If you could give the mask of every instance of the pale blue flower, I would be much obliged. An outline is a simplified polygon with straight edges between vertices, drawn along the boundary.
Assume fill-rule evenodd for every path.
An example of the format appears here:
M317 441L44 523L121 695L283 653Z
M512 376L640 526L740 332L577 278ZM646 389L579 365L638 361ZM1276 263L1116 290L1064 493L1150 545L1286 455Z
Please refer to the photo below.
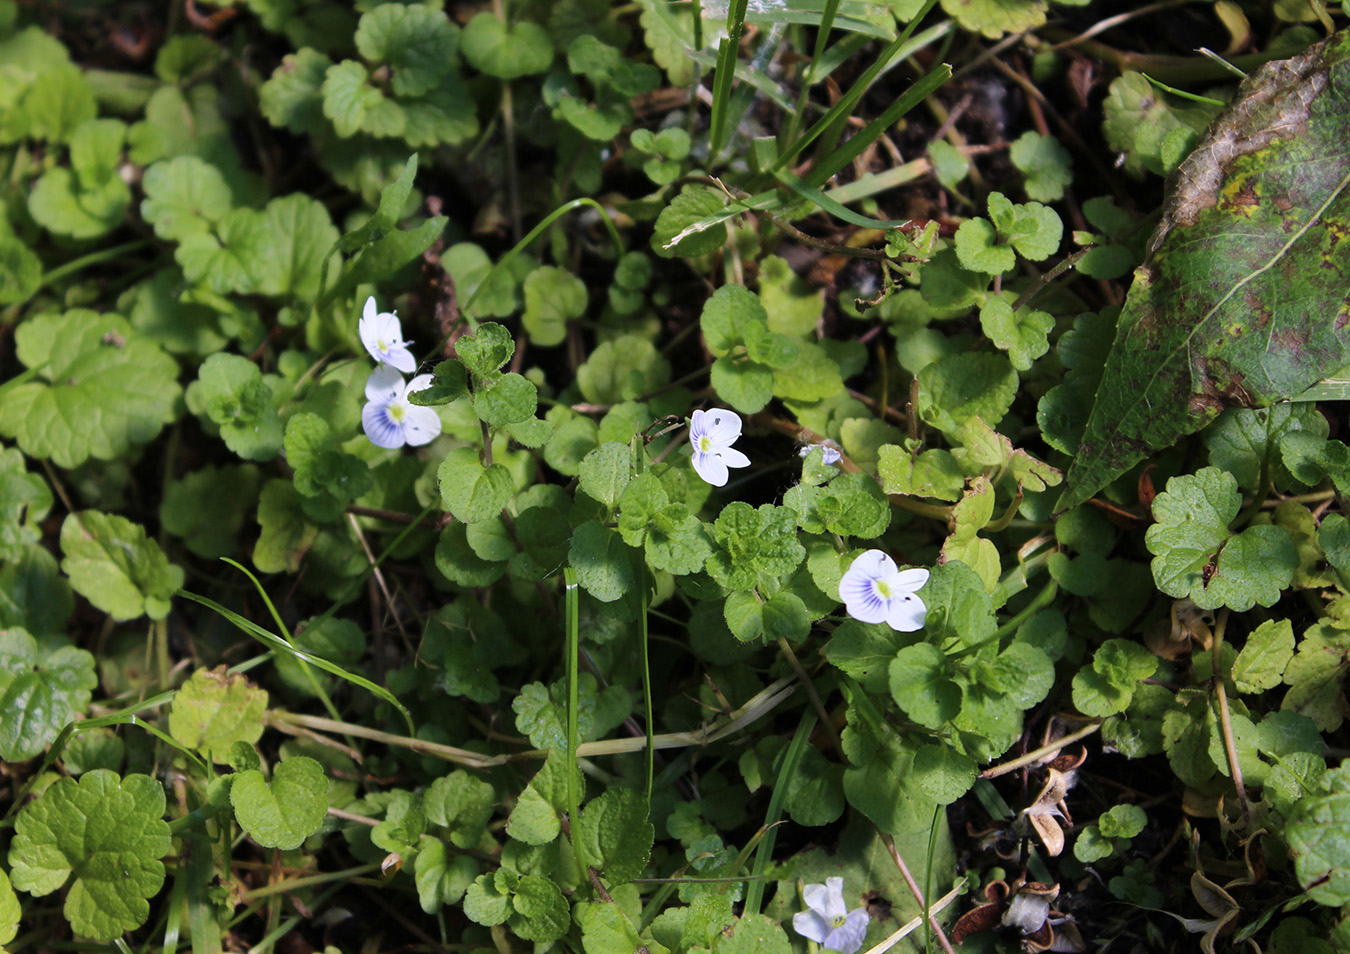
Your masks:
M695 410L692 415L690 430L690 441L692 448L692 465L697 474L709 484L720 487L726 485L729 475L729 467L745 467L750 465L750 459L730 446L741 436L742 423L738 415L728 410L715 408L709 411Z
M802 447L798 455L803 458L807 457L814 448L818 447L822 450L823 463L826 465L832 465L836 463L841 459L842 455L839 449L831 442L823 442L819 444L813 444Z
M923 627L926 616L926 606L915 593L928 582L929 570L920 568L899 570L894 560L880 549L870 549L856 558L840 580L839 591L849 616L866 623L887 623L896 631L911 632Z
M803 888L803 897L809 909L793 915L793 928L799 934L825 947L847 954L855 954L862 946L870 918L864 906L848 912L843 896L843 877L826 878L826 884L809 884Z
M405 373L412 373L416 368L416 361L406 346L413 342L403 341L400 322L395 313L379 313L373 295L365 303L363 315L359 322L359 335L364 346L373 359L377 362L389 365Z
M376 446L387 449L396 449L404 445L421 446L434 440L441 433L441 421L434 408L412 405L406 395L430 387L433 377L429 374L420 375L405 383L403 375L393 368L380 364L370 376L365 387L365 394L368 401L362 412L362 425L367 436Z

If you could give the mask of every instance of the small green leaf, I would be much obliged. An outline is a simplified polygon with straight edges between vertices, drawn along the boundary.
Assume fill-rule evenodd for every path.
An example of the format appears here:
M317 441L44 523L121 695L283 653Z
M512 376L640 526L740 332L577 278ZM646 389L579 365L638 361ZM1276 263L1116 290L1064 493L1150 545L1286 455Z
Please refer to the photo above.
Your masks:
M40 369L37 378L0 392L0 434L16 439L21 449L31 457L48 458L62 468L75 468L90 458L110 460L154 438L176 415L175 404L180 395L177 364L155 344L133 330L122 316L75 309L62 313L46 313L24 321L15 332L17 356L29 368Z
M1055 138L1028 130L1012 143L1009 155L1013 163L1026 177L1024 187L1029 198L1042 202L1057 201L1063 197L1065 190L1072 181L1072 156Z
M215 558L232 555L238 547L238 535L258 499L261 480L258 469L251 464L239 466L209 467L189 472L167 486L158 516L164 529L183 540L184 545L197 556Z
M474 16L465 27L460 37L461 49L465 59L473 66L488 75L507 80L545 72L553 61L553 44L547 32L540 25L527 21L518 21L508 28L494 13L483 11Z
M488 384L477 388L473 396L474 411L482 421L491 427L499 427L528 421L534 418L538 403L538 389L534 383L519 374L508 373L498 376Z
M169 561L157 542L148 538L143 527L120 516L89 510L68 515L62 525L60 539L64 557L62 565L76 591L117 620L130 620L146 614L153 619L164 619L170 608L170 597L184 582L183 570Z
M582 317L587 308L587 289L581 279L564 269L545 265L532 271L523 283L524 304L523 324L532 344L542 347L556 346L566 338L566 322Z
M582 809L575 837L590 863L600 868L607 882L612 886L627 883L640 876L646 868L654 841L655 831L649 819L646 800L635 791L625 788L610 788Z
M1204 610L1226 606L1243 612L1256 604L1272 606L1290 583L1300 560L1287 531L1275 526L1253 526L1234 536L1227 529L1242 504L1234 476L1209 466L1193 475L1183 475L1169 479L1166 491L1157 496L1152 507L1157 522L1146 534L1146 544L1155 556L1151 566L1158 587L1171 596L1189 597Z
M147 775L131 775L121 778L109 770L88 771L80 779L60 778L19 812L9 856L13 886L38 897L60 889L73 874L74 879L67 893L63 910L74 931L94 941L109 942L144 924L149 915L148 899L159 892L165 878L161 859L171 851L170 827L162 818L167 804L162 786Z
M387 3L376 7L361 17L355 37L355 44L362 57L370 63L387 64L393 70L392 89L399 96L420 96L430 91L454 69L459 42L459 28L441 11L426 7Z
M920 724L936 730L957 717L961 707L961 690L950 678L946 661L941 651L931 644L923 643L902 648L889 665L889 687L894 700L910 717Z
M686 186L657 217L651 242L652 250L659 256L668 258L677 256L691 258L707 254L721 248L728 238L727 226L722 221L705 228L696 225L706 217L722 211L725 207L722 194L706 187Z
M494 322L481 323L474 334L461 337L456 343L456 354L476 380L490 380L513 355L515 348L511 335L504 325Z
M1327 772L1325 777L1331 790L1325 794L1304 797L1297 802L1287 825L1286 832L1298 879L1311 899L1323 905L1338 906L1350 903L1350 834L1350 775L1344 765Z
M616 442L605 442L584 457L580 466L580 489L592 498L612 511L617 506L631 477L632 465L630 460L631 454L628 445Z
M414 877L418 892L419 903L425 913L436 914L442 907L459 903L468 888L479 875L479 865L471 856L460 854L451 856L444 843L437 839L423 839L414 862Z
M358 61L348 60L329 67L326 71L322 89L322 114L329 119L340 137L349 138L361 130L369 112L384 108L386 101L382 94L369 84L366 68Z
M217 764L229 764L230 751L235 742L256 743L263 733L263 716L267 708L268 692L253 685L244 675L228 673L223 665L213 670L197 669L175 695L169 717L169 733L186 747L201 751Z
M141 206L142 217L154 226L156 234L162 239L180 241L188 236L205 232L228 213L232 204L231 192L219 170L196 156L183 156L154 164L146 170L142 182L145 198Z
M266 781L260 771L250 770L236 774L230 792L230 798L238 824L262 847L290 850L297 848L311 835L320 830L327 812L328 780L320 763L304 755L283 760L276 768L271 782Z
M971 758L945 745L928 744L921 747L915 754L913 767L919 789L939 804L946 805L955 802L973 786L977 777L977 767Z
M991 427L996 427L1011 406L1018 387L1018 375L1005 356L971 351L943 358L922 369L917 376L919 388L917 410L926 422L950 435L956 436L967 421L977 416Z
M1014 314L1010 301L1003 297L990 297L980 309L980 321L983 332L999 349L1007 352L1013 367L1019 371L1028 371L1036 359L1045 354L1049 349L1048 335L1054 326L1054 319L1050 314L1025 308Z
M1239 692L1260 692L1280 685L1286 667L1293 657L1295 642L1291 622L1286 619L1265 621L1249 635L1232 668L1232 677Z
M467 523L478 522L500 513L514 492L514 485L509 471L501 463L484 468L476 450L472 448L457 448L448 453L438 468L437 477L445 507L457 520Z
M448 829L451 842L461 849L475 848L481 841L484 831L493 813L496 799L494 788L489 784L461 769L435 780L427 790L424 801L427 817L433 822Z
M48 652L40 651L36 640L22 628L0 629L0 757L9 762L21 762L41 754L64 727L78 717L90 700L92 690L98 683L92 655L84 650L68 646Z
M636 584L636 573L633 551L624 542L619 533L593 520L579 525L573 533L569 550L569 562L577 570L579 584L601 602L613 602L632 592Z

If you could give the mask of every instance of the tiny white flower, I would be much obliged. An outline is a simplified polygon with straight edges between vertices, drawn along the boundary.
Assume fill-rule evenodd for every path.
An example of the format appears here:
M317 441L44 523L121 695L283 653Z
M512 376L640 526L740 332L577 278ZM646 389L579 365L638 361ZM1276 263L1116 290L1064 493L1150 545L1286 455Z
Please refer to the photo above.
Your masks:
M365 348L375 361L392 366L405 373L412 373L416 368L416 361L407 347L411 342L402 340L401 325L395 313L379 313L373 295L365 303L363 315L359 322L359 335Z
M810 444L800 448L799 457L806 458L814 448L819 447L822 452L824 465L831 465L837 463L842 457L840 450L830 442L823 442L819 444Z
M826 878L826 884L809 884L804 887L803 896L809 910L793 915L793 928L798 934L826 947L848 954L855 954L862 946L870 918L864 906L848 912L843 896L843 877Z
M405 383L403 376L397 370L381 364L370 376L365 387L365 394L368 401L362 412L362 425L367 436L376 446L387 449L396 449L404 445L421 446L434 440L441 433L441 421L434 408L412 405L406 395L430 387L434 376L428 374L420 375Z
M870 549L856 558L840 580L839 590L849 616L866 623L886 622L896 631L911 632L923 627L926 616L926 606L916 593L929 579L929 570L920 568L900 571L891 557L879 549Z
M697 410L693 411L690 429L690 440L692 448L692 465L698 475L708 483L720 487L726 485L729 475L729 467L745 467L750 465L750 459L730 446L741 436L742 423L738 415L728 410L715 408L709 411Z

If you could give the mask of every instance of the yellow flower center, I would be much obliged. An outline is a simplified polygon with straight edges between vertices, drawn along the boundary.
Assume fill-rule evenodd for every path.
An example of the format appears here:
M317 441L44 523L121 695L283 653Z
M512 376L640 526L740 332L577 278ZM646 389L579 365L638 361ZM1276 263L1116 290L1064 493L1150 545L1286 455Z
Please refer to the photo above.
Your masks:
M845 925L847 920L845 915L836 915L830 921L832 928L839 928Z
M874 592L878 598L884 601L892 599L891 587L886 581L878 580L874 580L873 583Z
M391 419L397 423L403 423L406 416L407 410L400 402L390 403L388 410L388 414Z
M710 439L707 435L703 435L698 438L698 450L703 453L710 453L712 445Z

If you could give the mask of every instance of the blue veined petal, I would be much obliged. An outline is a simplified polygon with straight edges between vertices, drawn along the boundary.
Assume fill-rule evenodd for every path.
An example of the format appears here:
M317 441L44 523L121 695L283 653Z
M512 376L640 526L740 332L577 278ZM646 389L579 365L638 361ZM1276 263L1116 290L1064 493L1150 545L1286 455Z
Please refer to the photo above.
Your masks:
M387 405L372 402L365 405L362 412L362 421L363 429L373 444L384 449L396 449L406 444L406 435L402 426L390 418Z

